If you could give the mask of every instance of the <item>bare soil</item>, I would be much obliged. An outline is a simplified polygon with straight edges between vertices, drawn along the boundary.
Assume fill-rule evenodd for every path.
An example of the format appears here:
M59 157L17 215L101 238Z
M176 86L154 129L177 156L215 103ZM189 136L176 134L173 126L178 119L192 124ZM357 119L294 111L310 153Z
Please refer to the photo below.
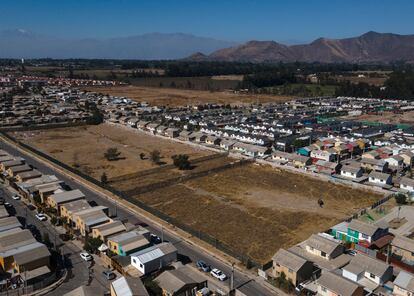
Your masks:
M229 104L235 104L277 102L283 102L291 100L293 97L270 95L257 95L237 94L230 92L220 91L222 92L213 92L197 90L187 90L167 88L157 88L134 86L117 86L113 87L87 87L83 89L87 90L117 96L125 96L140 102L144 101L154 105L158 105L179 106L210 103Z

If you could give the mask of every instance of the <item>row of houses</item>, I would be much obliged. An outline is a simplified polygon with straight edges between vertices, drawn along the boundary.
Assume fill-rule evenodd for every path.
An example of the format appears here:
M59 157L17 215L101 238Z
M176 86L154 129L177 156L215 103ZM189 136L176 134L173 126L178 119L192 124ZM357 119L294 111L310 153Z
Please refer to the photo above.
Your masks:
M374 223L370 223L354 219L350 222L343 222L333 227L329 233L314 234L306 240L288 249L280 249L273 257L273 266L268 272L270 276L276 278L281 277L285 278L301 292L308 295L365 295L369 294L378 295L412 295L414 291L414 255L414 242L412 238L414 226L413 207L406 206L401 209L397 207L384 217ZM404 222L400 223L402 218Z

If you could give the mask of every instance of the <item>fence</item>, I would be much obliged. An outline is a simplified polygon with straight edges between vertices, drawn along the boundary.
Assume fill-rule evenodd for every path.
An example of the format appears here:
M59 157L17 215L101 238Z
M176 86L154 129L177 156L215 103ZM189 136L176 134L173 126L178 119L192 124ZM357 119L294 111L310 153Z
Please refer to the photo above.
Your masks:
M159 173L160 171L175 168L174 164L166 164L158 167L141 171L116 177L110 179L108 183L113 183L118 181L131 179L144 176L150 175L155 173ZM190 161L192 165L193 164L196 164L205 161L220 158L225 157L229 154L227 153L219 153L211 155L210 155L198 158Z
M140 186L130 190L124 191L125 195L132 196L137 195L153 191L153 190L171 186L172 185L183 182L209 175L209 174L218 172L226 169L244 165L253 162L253 160L240 160L240 161L232 163L225 164L218 167L207 170L194 173L188 175L171 178L167 180L161 181L144 186Z
M202 232L187 225L182 223L176 219L167 215L164 213L150 206L131 196L133 194L137 194L136 191L127 193L119 191L107 184L105 184L82 172L38 150L31 146L17 140L8 134L0 131L3 136L11 141L37 155L92 183L102 188L107 190L130 203L159 218L199 239L208 243L217 249L239 260L249 268L253 267L263 269L264 266L269 266L270 262L268 262L264 265L261 264L252 259L248 256L235 250L223 242L208 234ZM243 165L255 160L242 160L238 162L228 164L227 166ZM214 171L214 169L197 173L199 177L203 174L206 175ZM157 184L158 187L163 184ZM222 167L215 169L223 169Z
M61 128L70 127L74 127L87 125L91 124L86 121L77 121L75 122L54 123L44 124L38 124L30 126L24 126L6 127L2 127L0 128L0 132L6 133L7 132L28 131L37 130L50 129Z
M30 285L24 286L19 287L15 289L6 291L0 291L0 296L17 296L24 295L40 290L49 286L62 276L62 274L60 273L51 273L50 275L41 281L35 283Z

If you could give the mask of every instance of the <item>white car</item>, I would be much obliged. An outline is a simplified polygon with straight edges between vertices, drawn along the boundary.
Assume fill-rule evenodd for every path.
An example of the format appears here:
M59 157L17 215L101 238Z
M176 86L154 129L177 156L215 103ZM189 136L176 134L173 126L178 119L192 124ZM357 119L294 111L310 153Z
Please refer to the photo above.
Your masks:
M221 281L223 281L227 279L227 276L220 270L216 268L215 268L211 270L210 274L214 277Z
M44 214L40 213L35 215L38 220L42 221L46 221L47 219L47 218Z
M81 253L80 252L80 256L83 260L87 261L89 261L93 260L93 258L89 253L85 252Z
M12 196L12 199L15 200L20 200L20 196L16 194Z

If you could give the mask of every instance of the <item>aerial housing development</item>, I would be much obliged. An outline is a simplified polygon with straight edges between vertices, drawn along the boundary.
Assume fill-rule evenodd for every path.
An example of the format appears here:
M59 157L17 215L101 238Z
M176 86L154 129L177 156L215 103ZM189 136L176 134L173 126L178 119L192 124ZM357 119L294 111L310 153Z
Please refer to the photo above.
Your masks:
M5 0L0 11L0 206L0 296L414 296L414 49L413 20L414 2L406 0L394 1L255 1L119 1L15 1Z

